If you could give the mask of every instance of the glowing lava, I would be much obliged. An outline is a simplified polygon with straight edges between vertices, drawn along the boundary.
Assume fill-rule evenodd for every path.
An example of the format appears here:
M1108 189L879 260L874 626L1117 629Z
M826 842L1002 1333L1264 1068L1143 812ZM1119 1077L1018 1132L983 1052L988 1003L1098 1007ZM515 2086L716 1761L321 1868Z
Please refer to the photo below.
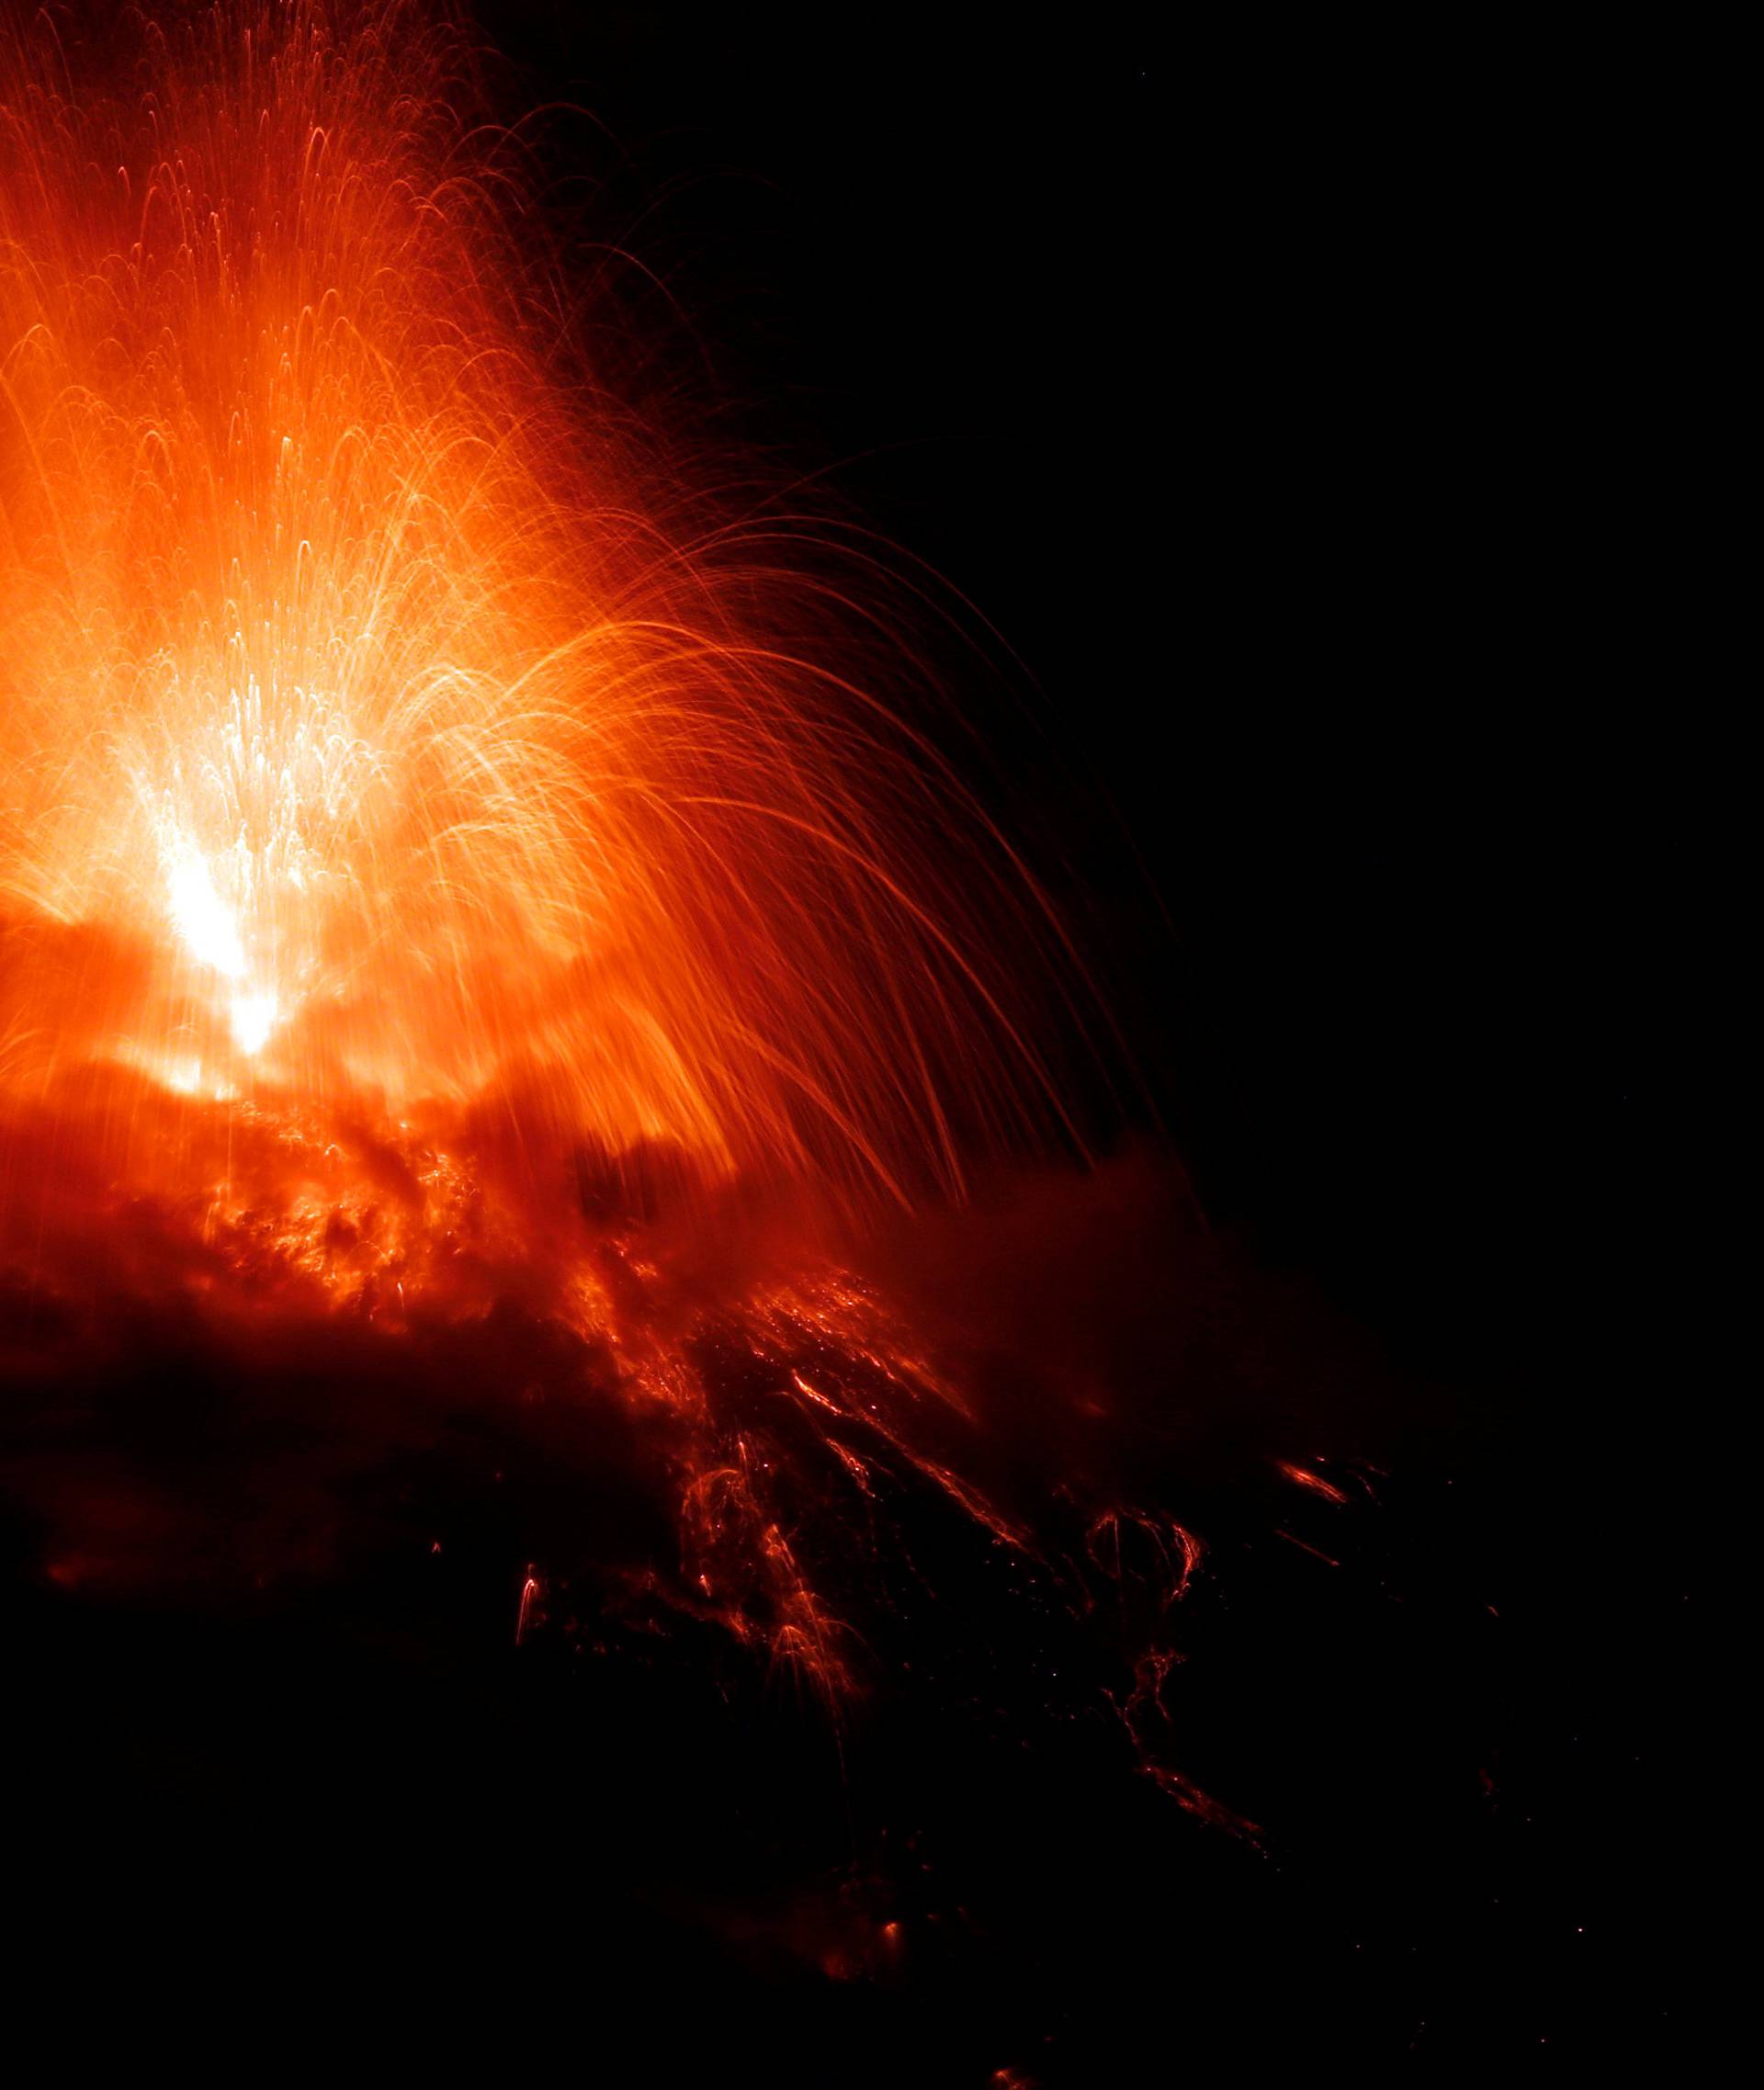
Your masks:
M175 924L192 957L232 985L228 1009L232 1036L242 1052L254 1056L267 1041L279 1011L275 989L251 985L248 964L232 910L219 898L206 864L198 856L186 855L175 864L168 879L171 911Z
M246 0L119 26L107 8L74 17L60 42L20 8L0 45L0 895L12 927L79 932L65 968L20 966L6 981L12 1087L39 1091L74 1061L115 1058L216 1092L246 1078L313 1097L458 1102L518 1088L529 1126L618 1154L671 1146L713 1174L819 1185L843 1202L959 1187L971 1153L1033 1145L1063 1116L1046 1043L1052 932L1040 895L939 749L924 670L889 627L890 582L864 541L763 501L733 510L697 488L678 431L644 428L606 400L558 292L516 140L482 123L461 33L408 1Z
M962 1405L876 1305L828 1261L811 1217L961 1186L971 1156L1035 1141L1063 1116L1044 1045L1049 924L1038 892L936 745L923 672L888 627L890 583L868 544L750 495L736 510L696 487L682 432L641 427L608 399L560 303L516 138L487 126L454 17L404 1L244 0L139 18L10 13L0 58L0 1106L8 1246L43 1285L92 1254L153 1253L122 1282L199 1297L203 1312L355 1312L395 1331L415 1312L469 1318L513 1294L617 1355L632 1398L698 1418L681 1483L696 1596L745 1636L763 1610L777 1645L833 1687L838 1628L808 1583L752 1444L712 1417L692 1346L720 1314L743 1352L808 1409L867 1431L1005 1543L1023 1538L910 1418ZM663 1314L628 1231L660 1187L707 1205L727 1188L797 1199L788 1251L688 1314Z
M1081 1565L1059 1580L1034 1515L985 1476L992 1426L897 1312L833 1254L830 1224L964 1186L972 1160L1079 1145L1056 1074L1052 1011L1082 1000L1084 980L1042 895L939 742L952 720L893 613L909 596L868 538L694 469L688 430L644 425L605 388L534 209L519 138L486 125L461 34L407 0L243 0L144 16L8 14L0 52L0 1254L63 1328L107 1342L110 1301L171 1297L258 1355L291 1320L364 1327L388 1344L516 1309L563 1343L562 1382L625 1401L663 1446L681 1533L677 1573L648 1570L676 1613L708 1619L839 1700L858 1687L853 1519L906 1486L977 1544L1089 1604ZM1164 1513L1078 1498L1062 1479L1067 1522L1105 1513L1144 1534L1168 1605L1186 1586L1199 1549ZM537 1630L543 1577L528 1572L518 1631Z

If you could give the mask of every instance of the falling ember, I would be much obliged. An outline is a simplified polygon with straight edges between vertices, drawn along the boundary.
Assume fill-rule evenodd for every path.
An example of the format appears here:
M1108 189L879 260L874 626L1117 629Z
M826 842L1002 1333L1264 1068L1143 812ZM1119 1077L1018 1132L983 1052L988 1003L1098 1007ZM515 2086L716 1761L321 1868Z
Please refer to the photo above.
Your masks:
M1289 1481L1336 1505L1345 1504L1348 1498L1341 1489L1311 1470L1290 1462L1281 1462L1279 1469Z

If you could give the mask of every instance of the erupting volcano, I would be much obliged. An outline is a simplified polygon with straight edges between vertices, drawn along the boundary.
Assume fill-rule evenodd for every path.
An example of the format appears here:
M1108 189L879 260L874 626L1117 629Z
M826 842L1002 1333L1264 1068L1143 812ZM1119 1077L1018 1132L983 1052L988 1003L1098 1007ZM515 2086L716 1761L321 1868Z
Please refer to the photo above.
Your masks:
M594 328L549 258L519 137L482 118L469 43L446 14L265 1L133 21L119 40L16 24L0 87L0 551L6 1249L32 1287L91 1313L107 1292L190 1297L216 1328L345 1314L386 1333L478 1320L506 1304L572 1339L601 1397L623 1397L667 1444L682 1547L667 1600L718 1621L836 1704L858 1686L860 1626L822 1589L854 1518L904 1473L1031 1573L1035 1515L989 1492L985 1422L954 1371L837 1249L882 1207L962 1195L973 1167L1083 1147L1057 1077L1062 1025L1091 990L1053 909L946 751L954 713L909 641L903 568L855 527L819 521L780 491L716 478L678 431L632 424L596 382ZM1166 1602L1182 1593L1200 1545L1165 1509L1125 1511ZM1058 1508L1070 1543L1120 1577L1122 1506L1075 1497ZM1217 1822L1233 1818L1172 1772L1169 1790ZM79 1544L67 1574L103 1576L103 1553Z
M1088 2085L1160 2044L1172 1965L1193 2009L1284 1934L1315 2011L1377 1963L1393 2002L1364 2051L1476 2020L1480 2002L1447 1942L1413 1975L1403 1898L1355 1881L1366 1821L1392 1825L1381 1874L1436 1909L1470 1905L1504 1777L1476 1690L1494 1668L1480 1531L1384 1353L1303 1275L1275 1278L1209 1226L1166 1143L1148 1058L1168 922L1089 783L1025 790L1032 674L961 592L744 420L637 229L601 224L553 110L510 124L510 73L449 0L183 0L124 8L0 11L0 1542L44 1829L43 1936L85 1922L85 1881L193 1881L167 1950L243 1973L257 1937L194 1945L197 1904L254 1909L288 1955L356 1925L354 1963L446 1960L500 2026L511 1994L704 1996L701 2067L760 1996L778 2005L759 2080ZM1100 949L1085 869L1106 853L1151 929ZM1163 617L1111 571L1117 602L1073 592L1073 626ZM158 1929L118 1890L130 1952Z

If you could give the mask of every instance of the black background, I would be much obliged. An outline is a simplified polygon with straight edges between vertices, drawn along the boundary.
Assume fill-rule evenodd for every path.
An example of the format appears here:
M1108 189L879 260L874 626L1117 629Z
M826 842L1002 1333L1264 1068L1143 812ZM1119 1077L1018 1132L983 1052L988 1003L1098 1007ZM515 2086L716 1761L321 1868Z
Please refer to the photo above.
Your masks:
M1002 750L1039 863L1095 942L1153 1098L1217 1219L1248 1230L1264 1257L1312 1270L1439 1365L1553 1373L1537 1349L1561 1333L1633 1360L1638 1314L1662 1278L1678 865L1689 789L1666 716L1686 616L1659 471L1673 441L1658 322L1675 235L1668 136L1612 45L1265 28L1173 31L1141 10L835 13L509 6L482 17L515 68L501 93L577 102L597 120L549 141L560 201L662 276L742 439L829 481L979 609L1023 667L1004 696L983 676L959 691Z
M498 38L596 111L653 187L685 174L644 232L679 255L677 283L752 438L808 459L980 609L1023 663L993 722L1050 869L1104 963L1152 1098L1213 1220L1257 1262L1331 1297L1417 1384L1452 1389L1436 1472L1476 1474L1477 1508L1452 1540L1521 1599L1510 1664L1464 1686L1498 1698L1546 1850L1506 1853L1488 1898L1524 1907L1532 1944L1504 1959L1446 1884L1404 1886L1400 1801L1362 1854L1393 1919L1446 1934L1462 2006L1435 2039L1448 2053L1687 2050L1689 1937L1669 1935L1691 1774L1682 1741L1702 1585L1688 1474L1697 1340L1683 1326L1683 1094L1668 1071L1687 995L1679 864L1690 786L1670 718L1685 670L1686 594L1671 520L1680 405L1667 348L1687 275L1672 179L1676 94L1660 56L1564 34L1214 24L1097 9L833 14L504 11ZM1193 2051L1303 2050L1313 2007L1318 2059L1422 2045L1401 1975L1345 1996L1311 1931L1221 1887L1224 1931L1197 1989L1148 1971L1193 1944L1144 1884L1148 2076L1179 2065L1185 1994ZM1428 1664L1393 1676L1366 1635L1374 1726L1464 1716ZM1556 1939L1547 1909L1595 1908Z

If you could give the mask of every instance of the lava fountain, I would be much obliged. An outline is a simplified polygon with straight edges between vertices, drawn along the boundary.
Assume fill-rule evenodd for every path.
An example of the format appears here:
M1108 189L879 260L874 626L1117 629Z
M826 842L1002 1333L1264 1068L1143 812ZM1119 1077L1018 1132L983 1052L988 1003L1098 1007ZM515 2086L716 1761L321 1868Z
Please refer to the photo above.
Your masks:
M452 16L401 0L232 0L115 21L8 11L0 64L0 1248L12 1279L46 1301L14 1358L95 1339L119 1302L180 1296L219 1341L269 1345L330 1316L388 1339L512 1309L575 1350L550 1377L642 1418L668 1478L680 1550L634 1578L841 1702L865 1682L851 1558L909 1488L1057 1610L1089 1612L1096 1587L1149 1592L1122 1676L1122 1721L1149 1768L1168 1662L1164 1614L1189 1586L1200 1544L1165 1508L1131 1498L1094 1435L1107 1406L1074 1367L1030 1460L966 1374L959 1339L940 1345L834 1242L878 1211L961 1197L974 1164L1081 1148L1053 1040L1090 990L1052 908L947 750L960 726L895 614L908 591L870 538L693 458L689 432L640 420L600 380L586 321L548 243L520 134L487 123L471 43ZM1193 1812L1244 1827L1167 1764L1160 1782ZM111 1554L70 1531L65 1573L102 1579ZM519 1581L518 1636L544 1630L544 1576Z
M775 503L745 517L604 402L521 197L519 141L477 122L468 45L450 24L402 5L192 7L137 28L134 55L21 16L7 36L0 107L0 664L6 790L0 863L10 938L62 949L7 967L8 1090L51 1090L74 1061L105 1058L195 1093L373 1099L389 1113L521 1090L526 1135L686 1153L710 1177L820 1183L845 1199L960 1187L967 1151L1033 1138L1059 1111L1012 945L1048 931L1035 888L896 690L917 678L901 648L882 659L851 601L863 564Z

